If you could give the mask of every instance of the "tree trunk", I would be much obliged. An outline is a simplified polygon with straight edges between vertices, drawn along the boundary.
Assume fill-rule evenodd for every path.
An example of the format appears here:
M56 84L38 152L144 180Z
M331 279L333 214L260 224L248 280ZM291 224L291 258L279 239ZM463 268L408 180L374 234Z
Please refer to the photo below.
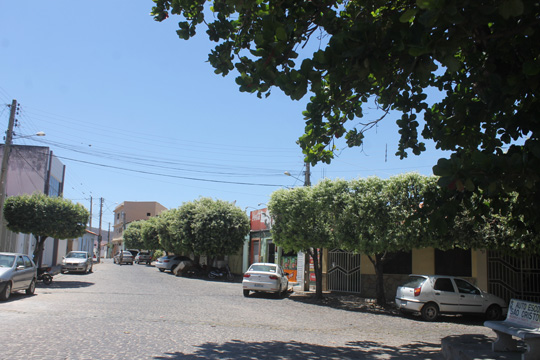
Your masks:
M312 248L309 255L313 258L314 266L316 281L316 298L318 299L322 299L323 297L322 286L322 253L321 249Z
M375 254L374 258L371 256L367 256L372 263L374 267L376 276L376 296L377 304L382 306L386 306L386 299L385 295L383 269L384 258L384 254Z
M43 251L44 247L45 240L49 237L46 236L35 236L36 240L36 246L34 250L33 256L33 260L35 264L39 267L41 266L42 258L41 260L41 255Z

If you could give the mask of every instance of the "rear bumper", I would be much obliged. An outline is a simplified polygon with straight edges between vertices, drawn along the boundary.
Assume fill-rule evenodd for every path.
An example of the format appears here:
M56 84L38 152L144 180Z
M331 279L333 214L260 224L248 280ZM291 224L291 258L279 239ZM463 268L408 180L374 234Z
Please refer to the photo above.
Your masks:
M395 298L395 304L398 309L402 311L417 312L421 311L422 306L423 308L424 302L414 301L409 299L405 299Z

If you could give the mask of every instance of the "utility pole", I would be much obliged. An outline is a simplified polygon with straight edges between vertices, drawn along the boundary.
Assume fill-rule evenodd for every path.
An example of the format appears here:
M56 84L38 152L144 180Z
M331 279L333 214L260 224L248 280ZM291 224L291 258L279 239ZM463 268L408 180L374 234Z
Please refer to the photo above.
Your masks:
M93 198L94 197L90 196L90 212L89 223L89 227L92 228L92 214L93 202Z
M311 163L307 162L305 164L306 169L305 172L305 177L304 186L311 186L310 175L310 164Z
M0 176L0 210L2 213L0 216L0 232L3 233L4 223L3 209L6 195L6 187L9 157L10 153L13 134L13 129L15 120L15 116L17 111L17 101L13 100L11 105L10 112L8 127L6 134L5 145L4 145L2 162ZM3 248L4 239L1 239L0 245L0 250L9 250Z
M100 262L101 244L102 236L101 232L102 220L103 199L101 196L100 201L100 212L99 221L98 240L98 247L97 260L98 264Z

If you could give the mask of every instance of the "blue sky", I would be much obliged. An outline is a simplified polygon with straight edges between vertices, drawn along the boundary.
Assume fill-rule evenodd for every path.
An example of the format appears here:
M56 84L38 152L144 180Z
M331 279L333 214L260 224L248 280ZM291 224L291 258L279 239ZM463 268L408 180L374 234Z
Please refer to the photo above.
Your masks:
M153 4L152 0L78 1L55 0L51 1L2 1L0 7L0 129L7 129L9 110L5 105L16 99L21 107L15 134L26 135L44 130L46 137L13 140L15 144L49 146L66 166L65 197L89 207L93 196L93 227L98 224L99 198L104 197L103 229L113 222L112 211L122 201L156 201L171 209L203 196L235 202L238 207L249 210L264 207L273 191L281 187L301 186L303 182L284 175L284 170L303 180L303 156L296 142L304 129L302 113L308 100L292 101L275 89L268 99L259 99L254 95L240 93L232 76L215 75L206 58L212 46L201 27L198 36L188 41L178 39L176 31L179 18L173 17L162 23L155 22L149 14ZM395 121L399 115L389 117L368 133L363 148L343 149L331 165L321 164L312 168L312 184L324 177L348 179L371 176L385 177L411 171L431 176L433 166L442 155L428 142L428 152L401 160L395 155L399 138ZM377 112L370 108L365 119L377 117Z

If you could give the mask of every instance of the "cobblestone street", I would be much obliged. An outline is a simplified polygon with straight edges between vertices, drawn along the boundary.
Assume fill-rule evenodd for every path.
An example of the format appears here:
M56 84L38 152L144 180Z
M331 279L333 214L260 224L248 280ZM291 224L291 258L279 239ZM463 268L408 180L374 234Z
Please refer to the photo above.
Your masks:
M22 293L13 295L9 301L0 304L2 359L285 359L440 359L441 338L469 334L476 335L479 340L493 337L492 331L482 326L483 318L444 317L440 322L428 323L415 318L407 318L356 303L352 296L330 297L323 303L319 304L300 294L293 294L281 299L265 295L254 295L244 299L241 284L176 277L147 265L119 266L108 260L94 266L94 273L56 275L51 286L39 284L34 296L28 297Z

